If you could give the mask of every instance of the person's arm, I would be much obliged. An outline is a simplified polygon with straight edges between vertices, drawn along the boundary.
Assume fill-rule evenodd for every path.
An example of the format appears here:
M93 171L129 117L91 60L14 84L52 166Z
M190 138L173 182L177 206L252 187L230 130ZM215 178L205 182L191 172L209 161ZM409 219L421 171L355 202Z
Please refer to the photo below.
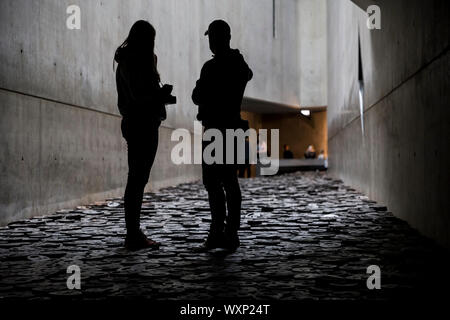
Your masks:
M247 76L247 81L248 81L252 80L253 76L253 72L245 61L244 60L245 65L247 72L246 70Z
M192 99L195 105L200 105L201 103L201 81L200 79L196 81L196 86L193 91L192 95Z
M200 78L196 83L196 86L193 91L192 97L193 103L199 106L206 103L207 102L207 98L208 88L207 89L208 77L207 67L208 66L204 65L201 71Z
M122 76L128 86L128 90L133 100L141 104L163 104L167 98L170 93L165 92L168 90L162 90L156 78L147 72L144 72L136 66L132 66L125 62L122 69L121 67Z
M240 55L240 63L239 70L240 68L241 79L245 81L245 82L249 82L253 77L253 71L252 71L242 55Z
M193 91L192 98L193 101L198 107L197 121L198 119L200 121L205 120L205 116L206 112L205 107L208 102L211 88L209 86L208 67L205 63L201 71L200 78L196 83L196 86Z

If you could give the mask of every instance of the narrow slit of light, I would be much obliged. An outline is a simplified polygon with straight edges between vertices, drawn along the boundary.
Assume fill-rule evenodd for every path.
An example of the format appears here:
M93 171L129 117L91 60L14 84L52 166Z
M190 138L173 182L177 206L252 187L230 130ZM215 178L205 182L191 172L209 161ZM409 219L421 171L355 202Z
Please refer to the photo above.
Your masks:
M360 80L359 96L360 114L361 124L361 128L362 134L364 137L364 87L362 82Z

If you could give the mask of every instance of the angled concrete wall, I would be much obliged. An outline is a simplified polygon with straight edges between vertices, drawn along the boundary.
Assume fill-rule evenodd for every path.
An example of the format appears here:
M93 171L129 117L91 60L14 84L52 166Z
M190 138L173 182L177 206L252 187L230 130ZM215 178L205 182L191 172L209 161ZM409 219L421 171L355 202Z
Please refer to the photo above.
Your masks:
M175 143L169 142L172 130L180 127L192 130L196 109L189 98L203 63L210 58L207 38L203 35L209 23L216 18L228 19L233 31L232 46L240 48L256 75L245 93L249 97L286 104L298 104L298 53L297 0L277 1L275 25L278 37L273 37L273 13L272 0L233 0L221 1L199 0L103 0L1 0L0 5L0 146L0 225L24 217L51 213L58 209L122 194L127 172L126 147L120 133L120 118L116 105L116 95L113 61L114 50L122 43L134 21L145 18L157 28L156 51L159 57L159 69L163 81L174 85L179 104L169 108L168 119L161 128L159 150L150 180L150 189L198 179L201 171L195 166L174 166L170 160L170 150ZM81 8L81 30L66 29L67 7L74 4Z
M449 82L449 2L444 0L421 1L417 0L375 1L381 10L381 30L369 30L366 25L367 14L360 7L348 0L329 0L327 5L328 27L328 111L330 171L333 175L356 187L376 200L385 203L395 215L407 221L424 234L435 239L446 246L450 246L450 213L448 207L450 173L448 165L450 161L449 139L450 135ZM362 129L359 101L358 64L358 32L361 43L362 68L364 79L364 133ZM363 7L364 1L354 1Z

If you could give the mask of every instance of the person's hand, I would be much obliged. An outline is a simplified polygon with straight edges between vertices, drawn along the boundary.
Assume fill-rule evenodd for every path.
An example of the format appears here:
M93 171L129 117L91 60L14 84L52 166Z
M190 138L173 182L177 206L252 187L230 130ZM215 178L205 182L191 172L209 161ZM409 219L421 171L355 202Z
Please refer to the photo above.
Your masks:
M172 93L173 87L174 86L166 84L161 88L163 96L168 96Z
M167 104L176 104L176 97L171 95L171 94L173 90L173 86L172 85L164 84L161 89L163 100L164 103Z

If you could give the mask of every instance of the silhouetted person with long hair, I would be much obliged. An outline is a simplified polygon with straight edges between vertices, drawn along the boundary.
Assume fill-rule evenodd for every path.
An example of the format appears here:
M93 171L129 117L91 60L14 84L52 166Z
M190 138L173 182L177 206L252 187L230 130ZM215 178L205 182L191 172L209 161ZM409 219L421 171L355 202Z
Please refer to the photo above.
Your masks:
M128 177L124 198L125 218L127 231L125 245L128 249L133 250L150 247L159 248L159 243L147 238L140 228L140 215L144 189L147 184L158 146L158 132L161 121L166 118L165 104L174 103L174 97L171 96L172 87L168 85L160 86L160 79L157 69L157 58L154 52L156 31L151 24L141 20L133 25L127 38L115 52L115 60L118 64L116 72L116 79L118 95L118 107L122 117L121 129L128 146L128 164L129 168Z
M202 68L200 77L193 92L192 99L199 108L197 119L201 121L205 129L220 129L224 138L226 129L236 129L242 127L242 121L240 115L242 101L247 82L251 80L253 73L238 50L230 48L231 32L229 25L224 20L215 20L210 25L205 35L209 35L209 45L214 56ZM240 224L241 194L237 176L237 164L206 164L203 158L202 169L203 181L208 193L212 219L208 236L204 245L197 250L204 251L220 247L235 251L240 244L238 234ZM226 163L226 151L224 147L223 158L223 163ZM203 141L203 149L212 142Z

